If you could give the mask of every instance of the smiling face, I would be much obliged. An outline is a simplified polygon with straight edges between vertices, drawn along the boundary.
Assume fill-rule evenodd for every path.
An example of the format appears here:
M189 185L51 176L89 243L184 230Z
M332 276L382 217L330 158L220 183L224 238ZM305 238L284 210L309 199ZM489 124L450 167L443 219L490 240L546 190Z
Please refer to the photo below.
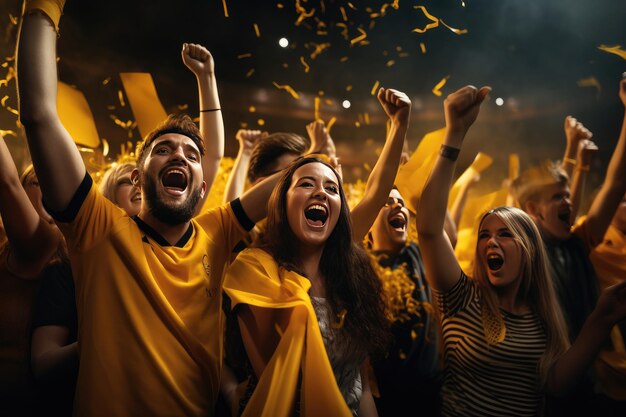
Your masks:
M140 185L142 189L142 210L146 209L161 222L172 225L188 222L194 215L196 206L204 194L206 187L203 177L200 151L192 139L179 133L166 133L154 140L143 162L141 173L136 170L132 173L133 180L140 176Z
M385 205L379 212L371 228L372 244L372 249L377 251L394 252L400 251L406 244L408 236L408 223L410 218L409 211L405 206L405 202L397 189L393 189L390 193L387 201Z
M571 225L570 218L572 211L572 206L570 198L570 191L567 184L562 184L557 183L549 185L544 185L536 202L530 203L529 213L542 233L549 238L557 240L565 240L569 238L571 234Z
M324 164L313 162L300 166L294 173L286 197L287 219L291 230L301 245L308 247L316 247L323 246L335 228L340 214L341 206L341 198L339 192L339 182L334 172Z
M483 220L479 229L477 248L477 256L487 275L490 284L497 290L504 290L519 286L522 266L522 253L521 248L513 233L499 216L495 214L488 214Z
M114 202L121 208L126 211L129 216L133 216L139 213L141 206L141 190L131 182L131 173L129 172L119 177L114 188Z

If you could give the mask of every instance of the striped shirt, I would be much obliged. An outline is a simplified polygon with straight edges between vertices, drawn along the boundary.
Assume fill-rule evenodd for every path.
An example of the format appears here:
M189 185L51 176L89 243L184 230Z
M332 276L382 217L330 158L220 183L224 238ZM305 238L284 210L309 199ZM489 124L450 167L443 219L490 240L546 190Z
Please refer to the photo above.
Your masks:
M495 345L489 345L484 335L481 311L480 290L477 283L462 274L458 282L447 292L433 291L441 314L445 365L443 389L443 416L534 416L539 414L543 396L538 384L538 362L546 347L546 333L538 316L534 312L519 316L501 310L506 327L506 335L504 341Z

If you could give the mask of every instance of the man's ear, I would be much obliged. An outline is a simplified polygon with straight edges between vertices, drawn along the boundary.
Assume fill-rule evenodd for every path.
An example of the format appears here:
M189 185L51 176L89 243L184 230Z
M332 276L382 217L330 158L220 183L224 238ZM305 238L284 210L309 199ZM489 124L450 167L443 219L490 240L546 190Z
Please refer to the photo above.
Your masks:
M140 187L139 172L139 171L136 167L131 173L131 181L134 186Z
M538 201L530 200L524 205L523 210L534 220L544 220L540 209L540 205Z

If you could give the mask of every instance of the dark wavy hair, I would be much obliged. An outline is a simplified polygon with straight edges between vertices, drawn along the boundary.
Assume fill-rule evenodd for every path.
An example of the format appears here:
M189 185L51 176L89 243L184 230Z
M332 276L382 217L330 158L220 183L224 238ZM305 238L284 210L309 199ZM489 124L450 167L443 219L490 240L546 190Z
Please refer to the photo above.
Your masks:
M347 313L341 330L347 335L350 348L350 354L359 357L365 353L373 357L380 357L384 353L390 339L389 325L385 315L385 307L381 285L366 253L352 238L352 227L349 209L341 182L338 187L341 200L341 208L337 224L326 242L320 262L320 270L323 276L326 289L327 300L334 318L344 309ZM298 241L287 220L287 192L291 185L294 172L302 166L311 163L319 163L328 167L340 178L332 167L320 159L312 157L304 157L293 162L285 171L275 188L268 202L268 213L266 230L257 246L271 254L281 267L297 272L304 276L297 254Z

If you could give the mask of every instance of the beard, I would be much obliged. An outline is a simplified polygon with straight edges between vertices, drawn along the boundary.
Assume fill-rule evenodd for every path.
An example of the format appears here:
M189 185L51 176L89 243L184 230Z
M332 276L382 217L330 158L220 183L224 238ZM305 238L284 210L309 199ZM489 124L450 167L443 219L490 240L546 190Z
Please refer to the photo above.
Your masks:
M159 221L172 226L188 222L194 216L197 205L201 198L202 191L202 187L199 187L191 193L187 199L180 205L171 205L166 203L159 198L157 192L156 182L152 179L144 176L143 187L145 193L147 206L151 214L155 216Z

